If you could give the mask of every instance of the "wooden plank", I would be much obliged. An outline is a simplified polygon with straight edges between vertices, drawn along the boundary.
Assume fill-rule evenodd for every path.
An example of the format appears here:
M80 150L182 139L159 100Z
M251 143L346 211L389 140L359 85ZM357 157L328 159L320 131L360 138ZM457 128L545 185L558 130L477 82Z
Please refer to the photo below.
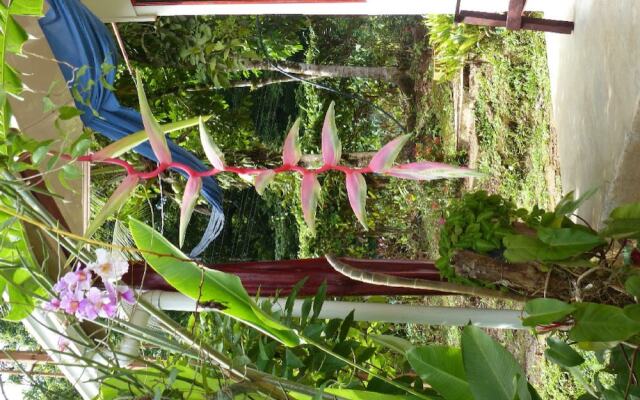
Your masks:
M522 18L526 0L510 0L508 9L506 25L507 29L514 30L520 30L522 26Z

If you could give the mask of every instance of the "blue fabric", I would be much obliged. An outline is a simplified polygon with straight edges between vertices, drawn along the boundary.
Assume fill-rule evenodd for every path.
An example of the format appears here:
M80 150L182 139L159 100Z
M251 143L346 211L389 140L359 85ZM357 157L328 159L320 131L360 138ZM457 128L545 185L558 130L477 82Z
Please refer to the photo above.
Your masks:
M122 106L113 93L104 86L101 81L103 74L101 67L103 63L116 65L118 51L106 26L78 0L48 0L49 10L40 21L40 25L47 39L56 59L60 61L60 67L65 79L68 83L74 79L72 66L77 68L87 66L87 71L74 82L85 102L76 101L76 107L82 111L81 119L86 126L114 141L132 133L143 130L142 116L135 110ZM212 207L212 216L223 222L222 201L222 193L215 179L211 177L203 178L203 195ZM168 144L174 161L185 164L198 171L207 170L206 166L191 153L169 140ZM150 160L158 161L150 145L147 141L133 149ZM111 71L105 78L108 83L113 84L115 77L115 71Z

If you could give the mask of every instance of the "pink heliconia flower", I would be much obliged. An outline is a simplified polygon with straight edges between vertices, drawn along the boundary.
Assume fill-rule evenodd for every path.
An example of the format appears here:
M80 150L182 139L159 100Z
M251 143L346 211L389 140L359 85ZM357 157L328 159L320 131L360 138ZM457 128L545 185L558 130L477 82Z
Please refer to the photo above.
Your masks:
M410 133L399 137L391 141L376 153L370 162L369 167L373 172L380 173L384 173L392 167L398 155L411 136Z
M292 166L297 165L301 158L302 154L299 141L299 128L301 120L298 118L295 122L290 130L284 143L283 150L283 165L288 165Z
M335 104L333 101L330 105L325 117L324 123L321 136L321 145L324 164L331 166L338 165L340 161L342 148L337 132L337 127L335 121Z
M149 138L149 142L158 160L158 164L169 164L172 160L171 153L168 146L164 131L155 118L152 113L142 83L141 74L137 74L137 89L139 100L141 116L145 130Z
M350 204L358 220L366 230L368 229L366 221L366 210L367 188L366 182L362 174L354 172L346 174L346 186Z
M315 232L315 218L318 201L320 196L321 188L319 183L315 174L307 171L303 176L301 187L301 204L305 221L312 232Z
M183 196L181 206L179 233L179 247L182 249L186 235L186 231L194 210L202 187L202 179L199 177L189 177Z
M112 215L128 200L134 192L140 180L139 175L127 175L118 187L113 193L98 214L90 224L85 233L85 237L91 237L104 222Z
M271 170L266 170L256 175L254 185L258 194L262 196L267 186L274 180L276 175L275 171Z
M70 345L70 341L65 337L61 336L59 336L57 343L59 352L63 352L66 351L67 347Z
M432 162L416 162L408 164L393 167L386 171L385 174L399 178L415 180L431 180L449 178L480 177L484 175L473 170L463 167L456 167L445 164Z
M205 126L202 118L200 118L199 123L199 130L201 142L206 155L212 166L216 169L220 171L225 171L225 166L224 155L220 149L213 141Z

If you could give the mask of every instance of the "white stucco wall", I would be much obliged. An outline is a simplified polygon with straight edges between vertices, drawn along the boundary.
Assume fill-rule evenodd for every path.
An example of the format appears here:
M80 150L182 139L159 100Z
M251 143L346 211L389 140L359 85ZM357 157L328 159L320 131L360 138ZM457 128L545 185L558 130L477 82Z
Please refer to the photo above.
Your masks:
M364 2L350 3L293 3L231 4L163 5L132 6L130 0L82 0L87 6L106 22L117 21L146 20L159 16L178 15L233 14L299 14L322 15L352 15L413 14L454 13L456 0L368 0ZM462 8L481 11L496 11L503 12L507 10L509 0L462 0ZM528 0L526 10L544 11L545 8L567 0Z

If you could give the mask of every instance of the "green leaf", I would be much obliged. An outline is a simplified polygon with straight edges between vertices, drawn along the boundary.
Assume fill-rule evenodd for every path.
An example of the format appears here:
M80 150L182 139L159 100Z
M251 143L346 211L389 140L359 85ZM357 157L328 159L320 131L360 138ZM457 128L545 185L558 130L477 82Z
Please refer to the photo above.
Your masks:
M631 295L639 299L640 299L640 275L634 275L630 277L625 281L625 290Z
M557 299L543 298L535 299L527 302L524 309L526 316L523 320L523 325L533 327L539 325L549 324L560 320L572 313L576 309L575 306L571 305Z
M538 238L524 235L511 234L504 237L503 242L506 249L503 256L510 262L547 261L560 261L580 255L584 252L590 250L596 246L586 245L572 245L560 246L560 238L555 242L559 246L552 246L544 242ZM562 237L565 235L569 236L571 234L565 233L555 233L551 232L558 229L550 228L540 228L544 233L545 240L553 241L558 236Z
M418 374L422 380L426 382L447 400L460 400L473 399L466 377L461 350L456 348L432 345L432 346L417 347L413 348L406 353L407 359L412 367Z
M74 107L67 106L63 106L59 108L59 118L62 120L69 120L75 117L79 116L83 114L83 111L80 110Z
M390 335L368 335L369 338L375 343L380 346L388 348L393 351L400 354L404 355L411 349L414 347L408 340L396 336Z
M9 16L8 15L7 20L5 42L6 50L10 52L19 54L21 53L23 44L28 40L28 36L25 30L15 21L13 17Z
M539 239L544 243L556 249L561 250L572 256L588 251L598 246L607 243L599 237L595 232L591 232L577 227L567 228L550 228L540 227L537 232Z
M637 203L632 203L621 206L614 209L611 213L609 217L610 219L615 220L640 219L640 202L635 202Z
M204 304L208 302L215 302L225 307L221 312L234 318L280 341L288 346L295 346L301 343L295 332L273 319L262 311L248 295L237 276L202 267L189 259L177 248L161 235L150 227L131 217L129 226L135 242L148 264L179 292Z
M9 13L13 15L39 16L43 15L42 14L43 6L43 0L12 0L9 9Z
M347 400L414 400L418 397L407 395L388 394L369 391L348 389L326 388L322 392L336 396L340 399ZM299 400L316 400L311 396L294 392L289 395L292 399ZM424 397L428 399L431 397ZM321 396L316 398L322 398Z
M16 95L20 94L22 92L23 88L22 82L18 74L12 67L5 63L3 67L3 86L2 90L5 92Z
M546 341L549 347L545 351L546 358L562 367L567 368L574 367L584 363L585 359L570 346L570 345L563 341L549 336Z
M569 336L572 340L583 342L609 342L625 340L634 335L640 332L640 322L633 320L626 316L622 309L614 306L592 303L580 303L576 305L577 309L573 314L575 319L575 325L570 331Z
M512 355L479 328L472 326L466 326L462 335L462 353L465 370L470 389L476 399L507 400L514 400L517 388L517 376L525 376L520 366Z
M71 154L72 157L75 158L79 157L87 153L87 152L91 146L91 140L86 138L85 138L76 142L73 147Z
M121 207L130 197L134 192L139 181L139 177L131 175L124 178L122 182L112 194L99 213L90 224L85 233L85 237L91 237L103 223Z
M44 158L47 155L50 148L53 143L53 140L47 140L47 141L40 143L40 144L32 154L32 162L34 165L38 165Z
M607 226L601 233L603 237L608 237L616 239L622 238L637 237L640 232L640 218L632 218L628 219L610 219L606 222Z
M586 192L576 200L574 200L575 194L573 191L564 196L562 200L557 204L555 211L556 216L558 217L573 213L575 211L587 200L593 196L599 189L594 187Z

